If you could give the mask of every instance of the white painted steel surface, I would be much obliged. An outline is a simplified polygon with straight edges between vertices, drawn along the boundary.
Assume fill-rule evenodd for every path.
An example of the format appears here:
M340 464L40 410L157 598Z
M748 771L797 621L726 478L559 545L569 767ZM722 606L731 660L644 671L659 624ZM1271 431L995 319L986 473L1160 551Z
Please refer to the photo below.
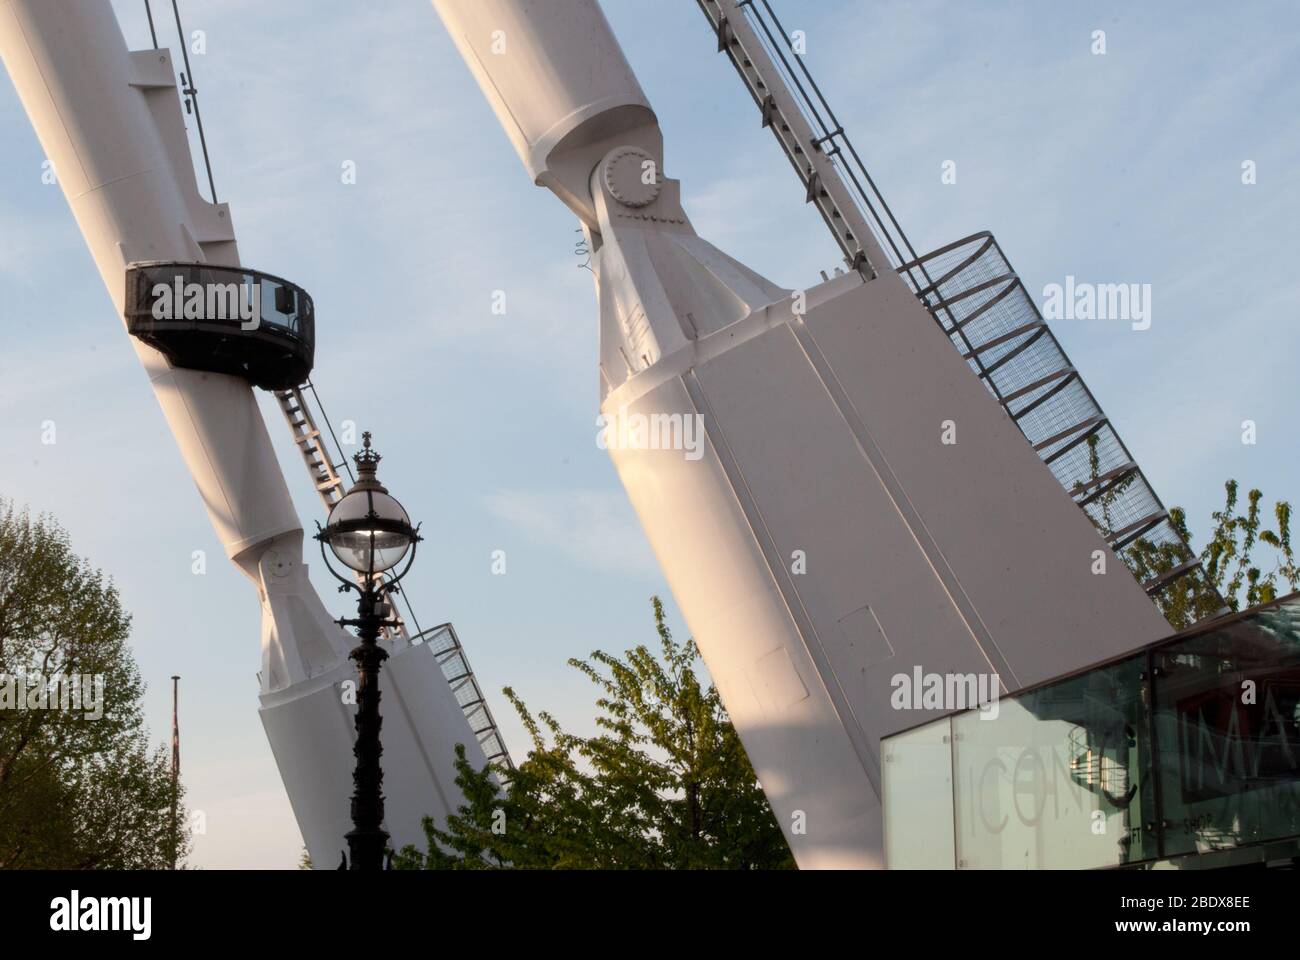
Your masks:
M891 676L910 672L996 673L1010 690L1135 647L1167 634L1167 624L896 274L887 271L866 283L855 272L805 291L783 290L698 238L680 205L677 181L664 178L658 128L607 24L594 0L432 0L529 172L580 214L590 242L600 317L601 413L606 422L680 424L701 416L707 439L698 455L651 441L610 447L617 470L801 867L882 867L879 738L922 719L917 712L890 708ZM553 137L538 132L557 131L562 142L583 144L587 191L554 172ZM1095 551L1105 558L1110 575L1093 575ZM507 38L503 52L489 52L494 30ZM942 443L946 420L955 428L957 443Z

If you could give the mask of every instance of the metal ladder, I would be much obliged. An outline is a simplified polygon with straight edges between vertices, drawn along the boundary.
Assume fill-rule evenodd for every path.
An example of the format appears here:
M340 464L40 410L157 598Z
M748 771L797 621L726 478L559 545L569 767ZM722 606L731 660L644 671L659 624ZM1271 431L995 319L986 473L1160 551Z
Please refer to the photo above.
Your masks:
M395 594L405 611L404 617L394 604L398 622L394 628L383 630L384 639L399 646L430 644L451 690L487 760L503 773L510 773L514 766L483 693L453 626L447 623L422 631L406 594L403 590ZM327 514L344 495L345 487L340 468L346 471L349 483L356 479L312 383L308 382L300 386L273 392ZM325 427L337 458L332 456L320 424ZM407 618L416 629L413 635L407 628Z
M273 391L290 428L293 438L306 465L316 490L328 512L342 497L344 492L342 479L338 471L339 466L347 467L345 457L338 463L333 463L321 438L321 433L303 392L304 388L314 391L314 387L309 383L286 390Z
M1038 310L991 234L977 234L920 257L883 197L768 0L696 0L717 39L717 50L727 55L760 111L762 126L771 130L841 249L846 263L869 279L889 267L900 273L980 380L1004 408L1036 452L1125 563L1154 602L1168 589L1185 590L1195 580L1205 601L1193 616L1204 619L1227 610L1198 560Z

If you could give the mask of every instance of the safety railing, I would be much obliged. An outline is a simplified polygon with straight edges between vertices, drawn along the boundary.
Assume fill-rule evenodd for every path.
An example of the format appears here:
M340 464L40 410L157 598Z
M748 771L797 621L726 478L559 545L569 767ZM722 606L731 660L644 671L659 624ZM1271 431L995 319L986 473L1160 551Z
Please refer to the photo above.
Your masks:
M999 402L1031 446L1141 584L1178 627L1224 611L1224 605L1143 472L1063 349L993 236L983 231L901 265L898 270L982 383Z

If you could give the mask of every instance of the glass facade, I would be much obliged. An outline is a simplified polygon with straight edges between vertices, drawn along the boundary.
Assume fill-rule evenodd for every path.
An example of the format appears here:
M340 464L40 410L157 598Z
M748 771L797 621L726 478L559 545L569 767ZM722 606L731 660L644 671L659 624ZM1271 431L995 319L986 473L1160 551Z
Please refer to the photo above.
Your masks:
M946 716L883 740L883 796L887 862L891 868L1023 869L1115 867L1236 848L1300 835L1300 595L1176 636L1114 661L1008 696L987 707Z

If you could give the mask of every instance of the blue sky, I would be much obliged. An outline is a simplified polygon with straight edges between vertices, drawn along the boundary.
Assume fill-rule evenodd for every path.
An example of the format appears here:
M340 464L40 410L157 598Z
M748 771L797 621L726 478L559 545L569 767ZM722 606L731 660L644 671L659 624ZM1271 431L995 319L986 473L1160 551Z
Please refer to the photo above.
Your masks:
M206 54L192 56L220 198L231 202L244 263L296 280L314 294L318 321L316 381L332 417L374 430L389 484L429 537L407 587L422 622L454 621L516 754L526 742L498 690L507 684L575 729L591 729L592 687L563 662L602 646L616 651L651 638L649 596L667 591L605 453L595 447L596 321L590 274L576 267L574 217L547 192L532 186L428 3L418 0L362 5L334 0L186 0L185 28L206 31ZM1152 284L1153 326L1144 332L1117 321L1059 321L1053 329L1166 503L1185 505L1200 534L1228 476L1296 501L1300 276L1292 261L1300 230L1300 7L1281 1L1224 7L1178 3L841 2L774 2L787 27L808 33L807 62L919 251L990 228L1033 293L1072 274L1081 281ZM301 843L256 714L259 610L251 587L224 559L204 510L58 188L41 184L42 152L9 83L0 86L0 445L7 453L0 493L62 520L78 550L112 573L135 617L134 648L150 687L146 715L159 739L169 724L169 674L182 674L183 757L191 804L207 817L192 862L207 867L293 865ZM664 127L667 165L702 236L787 287L812 285L839 255L693 3L606 0L607 13ZM278 411L265 395L263 406L301 515L309 525L321 512ZM142 2L115 3L131 45L148 45ZM507 551L507 575L491 575L491 551ZM158 4L161 42L174 46L174 29ZM1258 444L1241 444L1242 420L1257 421ZM191 574L192 551L208 552L207 575ZM1089 52L1095 29L1106 30L1107 54ZM1256 162L1258 184L1240 183L1244 160ZM57 444L41 445L44 420L56 421ZM493 290L506 291L507 314L491 313ZM941 164L956 162L957 183L941 184ZM340 183L343 162L356 163L356 184Z

